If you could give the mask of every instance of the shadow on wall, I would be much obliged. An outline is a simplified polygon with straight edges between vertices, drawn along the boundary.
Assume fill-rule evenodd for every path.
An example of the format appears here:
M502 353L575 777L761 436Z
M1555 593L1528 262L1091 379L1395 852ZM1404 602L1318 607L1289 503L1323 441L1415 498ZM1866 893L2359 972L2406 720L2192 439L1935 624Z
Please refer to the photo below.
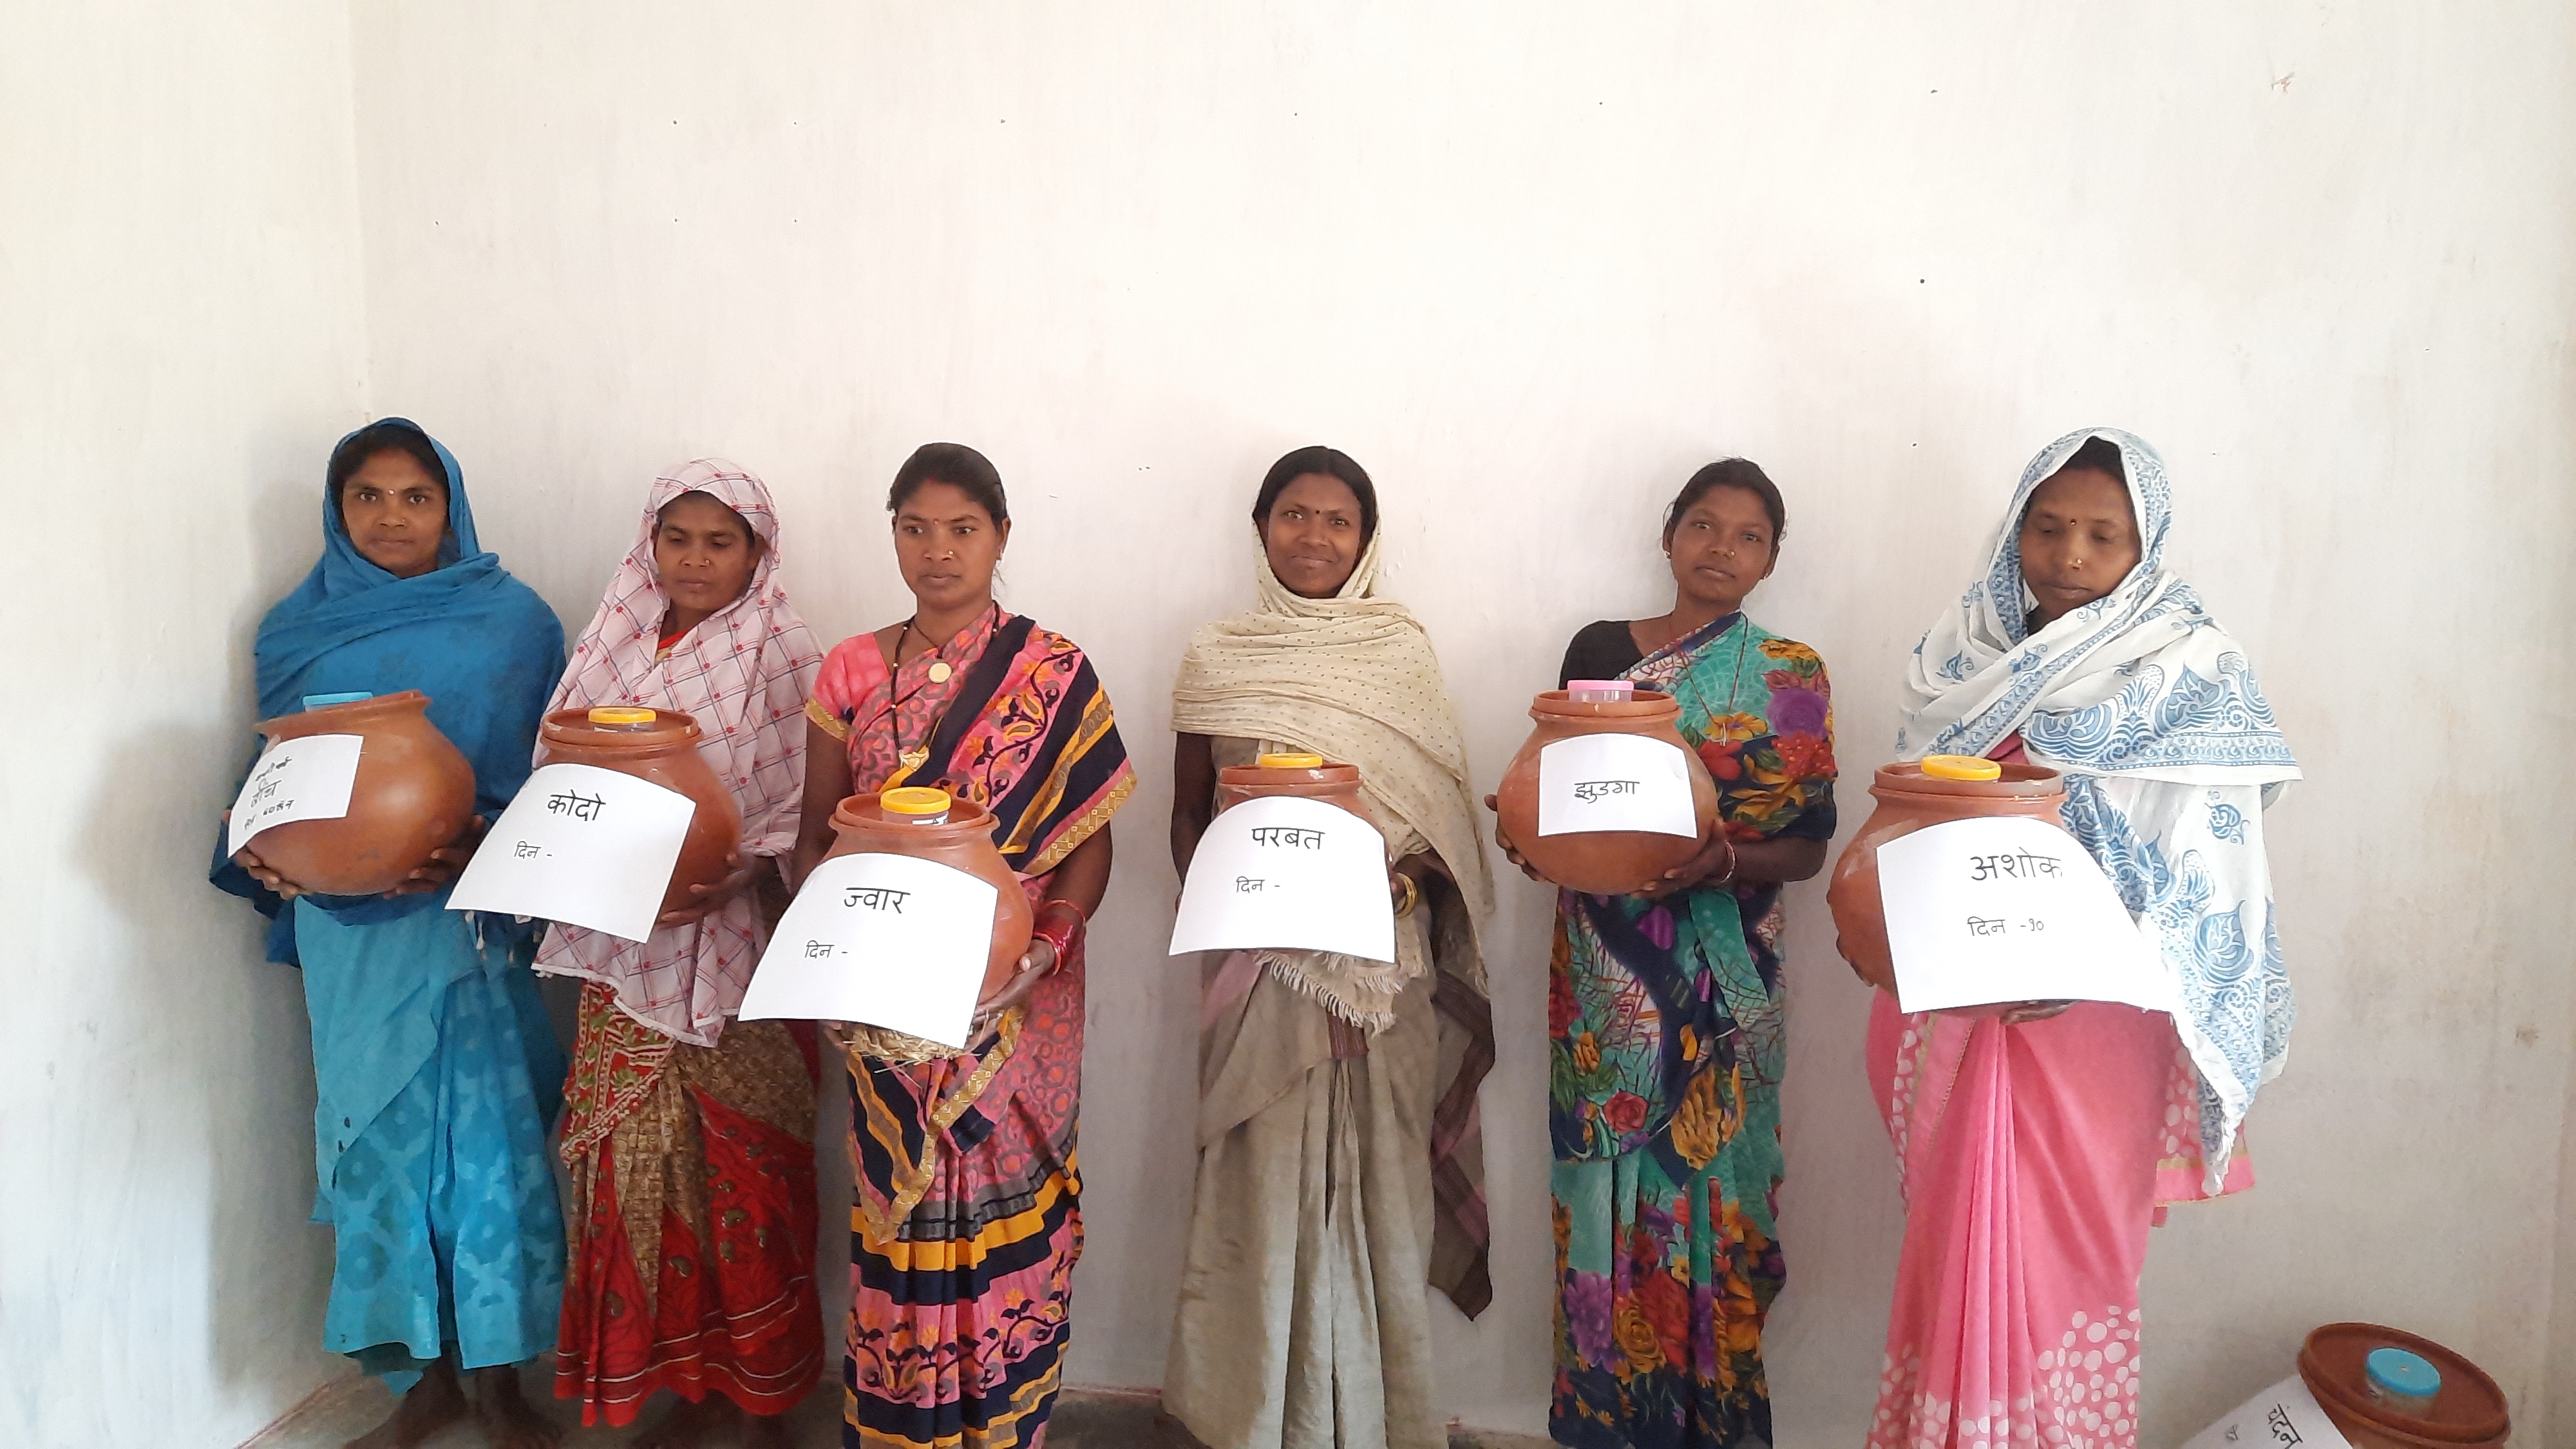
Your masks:
M281 1370L301 1358L317 1366L284 1391L289 1400L325 1377L318 1336L329 1271L328 1229L311 1227L313 1078L300 983L293 969L262 960L260 921L247 905L204 884L218 814L245 752L238 731L212 725L159 727L114 746L80 840L79 859L125 930L126 989L117 992L134 1096L101 1109L123 1116L141 1102L156 1101L135 1156L105 1155L135 1175L123 1193L194 1195L204 1204L205 1327L213 1387L226 1398L277 1391ZM179 1284L156 1294L183 1305L192 1294Z
M205 881L220 819L258 746L250 651L260 617L308 571L320 547L315 483L281 479L256 489L246 525L250 577L228 609L226 682L218 701L160 721L110 747L76 845L78 862L114 915L123 940L115 1051L124 1053L131 1096L99 1105L103 1117L142 1120L136 1154L105 1153L92 1160L123 1168L130 1182L109 1184L109 1198L156 1197L167 1211L192 1198L203 1205L204 1338L213 1394L220 1399L292 1401L342 1367L319 1346L330 1267L329 1229L311 1224L314 1084L300 974L264 958L265 920ZM260 471L314 446L302 436L255 445ZM184 1282L118 1296L118 1301L188 1304L197 1294ZM155 1272L187 1272L183 1258L158 1261ZM185 1254L185 1244L163 1242L163 1252Z

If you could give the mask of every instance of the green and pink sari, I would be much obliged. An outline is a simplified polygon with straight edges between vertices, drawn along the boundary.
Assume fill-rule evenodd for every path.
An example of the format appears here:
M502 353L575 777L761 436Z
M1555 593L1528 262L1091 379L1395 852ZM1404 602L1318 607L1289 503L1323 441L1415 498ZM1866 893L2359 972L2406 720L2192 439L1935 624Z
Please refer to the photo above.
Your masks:
M1760 1348L1763 1320L1784 1279L1774 1198L1782 1177L1778 1095L1784 1064L1778 884L1697 887L1662 899L1560 893L1549 975L1551 1182L1560 1297L1550 1427L1557 1441L1583 1449L1702 1449L1771 1442L1771 1413ZM1835 826L1830 696L1823 663L1809 646L1775 636L1734 613L1635 662L1625 677L1676 696L1680 729L1719 785L1721 826L1737 839L1830 838Z

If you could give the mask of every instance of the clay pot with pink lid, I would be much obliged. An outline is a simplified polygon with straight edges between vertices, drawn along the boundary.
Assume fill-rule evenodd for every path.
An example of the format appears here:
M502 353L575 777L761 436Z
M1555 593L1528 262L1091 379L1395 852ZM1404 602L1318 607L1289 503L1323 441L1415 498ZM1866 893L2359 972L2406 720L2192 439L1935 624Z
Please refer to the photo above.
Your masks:
M741 847L742 819L737 801L697 750L703 732L690 714L635 706L602 706L552 712L541 725L538 764L582 764L626 774L688 797L696 806L658 911L668 912L696 904L690 886L720 884L731 872L726 860Z
M363 742L345 816L274 824L249 839L248 847L264 865L304 891L326 895L365 896L388 892L465 831L474 816L475 780L471 763L426 716L430 696L415 690L324 704L261 722L255 727L272 743L320 734L356 734Z
M1900 762L1877 769L1870 792L1878 804L1858 834L1846 845L1833 870L1826 899L1838 932L1837 949L1866 983L1893 991L1896 983L1879 885L1877 850L1888 842L1936 824L1979 817L2035 818L2062 829L2063 782L2059 772L2028 764L2008 764L1966 757L1934 756L1918 762Z
M1556 690L1536 694L1529 711L1535 726L1508 765L1497 793L1498 831L1530 866L1548 882L1589 895L1630 894L1697 856L1716 821L1719 793L1704 764L1678 731L1679 706L1671 695L1638 687L1622 692L1605 687L1578 691ZM1689 779L1697 837L1632 830L1539 835L1540 755L1547 745L1560 740L1601 733L1633 734L1666 742L1681 752Z

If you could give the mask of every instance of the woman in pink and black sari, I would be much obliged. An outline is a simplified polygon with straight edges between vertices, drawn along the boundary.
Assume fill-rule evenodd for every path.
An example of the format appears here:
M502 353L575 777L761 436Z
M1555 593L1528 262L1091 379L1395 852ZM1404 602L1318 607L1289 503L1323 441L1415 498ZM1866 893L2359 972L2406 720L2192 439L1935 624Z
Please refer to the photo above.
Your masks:
M1135 784L1104 690L1079 647L994 603L991 579L1011 527L1004 490L990 462L961 444L926 444L899 471L889 497L899 567L919 606L910 619L844 642L829 655L809 706L808 762L796 862L800 882L830 849L832 809L847 794L934 783L994 812L994 842L1019 875L1038 913L1037 934L1013 979L977 1007L977 1034L964 1052L880 1028L850 1030L851 1158L856 1185L844 1444L892 1449L1010 1449L1042 1443L1069 1335L1070 1274L1082 1240L1075 1141L1084 1003L1084 924L1103 896L1111 869L1111 818Z
M2299 772L2240 646L2220 629L2192 589L2162 567L2171 496L2162 460L2137 437L2095 428L2055 441L2027 467L1978 580L1919 643L1909 666L1898 755L1967 754L2039 764L2065 774L2064 823L2104 869L2133 915L2149 919L2182 1008L2171 1015L2106 1002L2051 1002L1907 1015L1885 991L1874 1000L1866 1061L1900 1161L1907 1221L1870 1449L1963 1449L2026 1445L2127 1449L2136 1443L2141 1333L2138 1285L2150 1228L2166 1203L2218 1195L2252 1185L2237 1133L2255 1091L2283 1065L2293 1006L2273 920L2262 810Z

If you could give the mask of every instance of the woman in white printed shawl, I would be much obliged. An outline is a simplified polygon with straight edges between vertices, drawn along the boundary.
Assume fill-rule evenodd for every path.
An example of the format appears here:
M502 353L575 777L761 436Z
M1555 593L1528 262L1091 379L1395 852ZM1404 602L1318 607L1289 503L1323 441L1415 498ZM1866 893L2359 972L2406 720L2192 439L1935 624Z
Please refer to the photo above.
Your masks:
M2065 823L2108 873L2132 913L2149 922L2182 1008L2170 1016L2099 1001L1904 1015L1887 992L1875 999L1866 1058L1899 1157L1908 1215L1871 1449L2038 1443L2125 1449L2136 1442L2140 1335L2138 1285L2149 1229L2167 1204L2251 1186L2237 1131L2258 1087L2281 1071L2293 1007L2272 913L2261 811L2298 771L2241 647L2218 627L2192 589L2163 569L2171 496L2162 459L2137 437L2094 428L2057 439L2026 468L1981 576L1921 641L1909 666L1898 755L1961 754L2034 762L2066 775Z
M812 1038L778 1022L733 1023L765 937L760 893L785 894L774 865L796 842L803 777L803 710L822 657L783 589L775 510L760 479L722 459L697 459L655 480L633 545L578 643L550 710L625 704L681 710L701 726L700 754L733 792L745 821L736 872L691 907L667 913L640 944L560 923L547 931L536 969L584 979L561 1146L572 1176L571 1261L558 1342L556 1395L582 1401L584 1423L629 1424L655 1389L672 1388L683 1402L656 1442L693 1443L737 1411L749 1415L750 1443L785 1443L780 1417L813 1387L823 1366L820 1311L812 1276L817 1224L812 1140L817 1062Z

